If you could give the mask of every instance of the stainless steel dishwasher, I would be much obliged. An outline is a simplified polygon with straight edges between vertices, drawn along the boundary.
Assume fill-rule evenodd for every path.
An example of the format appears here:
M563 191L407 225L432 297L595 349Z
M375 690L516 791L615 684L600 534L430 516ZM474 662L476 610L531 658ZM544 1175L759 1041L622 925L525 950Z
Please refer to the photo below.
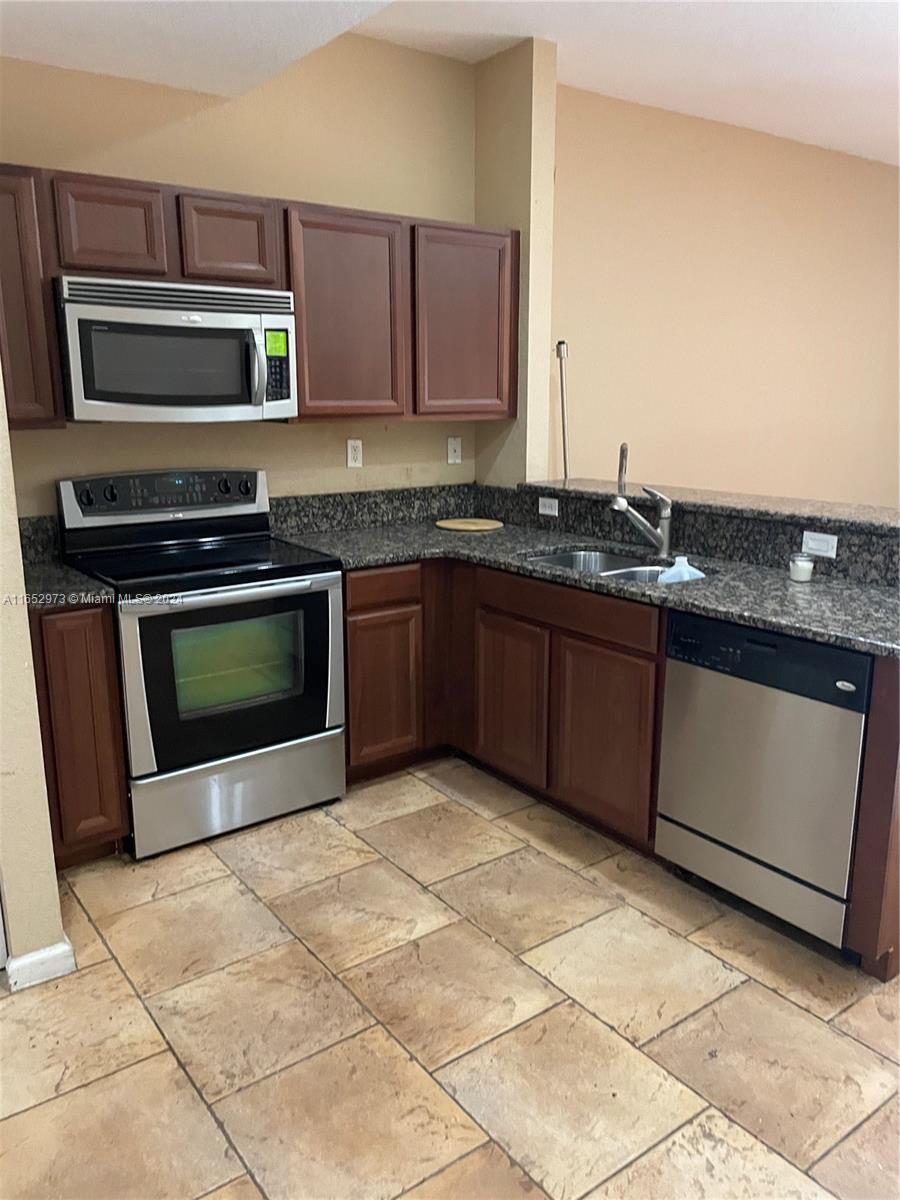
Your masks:
M676 612L669 621L655 849L658 854L832 944L841 946L846 909L861 760L870 688L871 658L856 652Z

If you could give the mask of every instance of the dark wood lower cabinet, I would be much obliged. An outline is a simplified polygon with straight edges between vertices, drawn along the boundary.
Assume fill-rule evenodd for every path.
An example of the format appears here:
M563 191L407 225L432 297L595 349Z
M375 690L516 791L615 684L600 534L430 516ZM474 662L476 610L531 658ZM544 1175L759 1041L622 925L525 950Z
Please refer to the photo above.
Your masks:
M55 853L59 867L69 865L125 836L129 831L121 699L111 607L31 611L31 631L48 796Z
M551 762L550 793L563 803L640 843L649 843L657 662L612 649L594 641L565 634L553 635L553 666Z
M550 633L543 627L489 610L479 608L476 621L476 689L477 703L475 752L477 756L510 776L536 788L546 788L547 781Z
M361 767L409 753L420 748L423 742L423 615L421 603L410 603L364 612L352 613L347 616L348 699L347 710L350 767Z

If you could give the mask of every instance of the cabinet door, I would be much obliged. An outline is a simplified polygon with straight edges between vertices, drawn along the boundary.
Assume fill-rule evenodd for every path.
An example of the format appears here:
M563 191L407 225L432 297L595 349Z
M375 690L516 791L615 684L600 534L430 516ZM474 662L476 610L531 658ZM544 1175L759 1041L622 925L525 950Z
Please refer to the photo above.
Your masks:
M121 703L111 608L94 608L35 613L32 625L40 713L55 847L58 858L98 843L108 843L127 834L129 827L127 807Z
M43 299L41 261L34 179L30 174L0 174L0 351L9 424L12 429L60 424L63 419L54 394L50 364L50 351Z
M365 765L415 750L422 745L422 664L423 618L421 604L410 604L347 616L349 757L351 766Z
M477 689L476 756L509 775L537 788L545 788L547 783L548 707L550 635L544 627L479 608L476 627L476 671Z
M409 324L407 270L403 257L402 221L294 208L290 220L290 250L297 322L297 343L300 414L330 416L370 414L398 415L407 410Z
M274 202L219 199L193 195L180 195L179 204L183 272L186 278L215 279L253 284L280 284L282 279L281 261L282 243L279 227L277 206Z
M560 801L636 840L646 842L649 836L656 662L616 651L585 639L559 634L554 640L554 675L552 765L551 791Z
M60 263L64 267L164 275L167 268L162 189L149 185L143 187L112 181L96 181L57 176L54 181L57 214Z
M514 407L512 383L514 346L513 259L513 235L417 225L415 242L417 394L417 411L421 413L511 415Z

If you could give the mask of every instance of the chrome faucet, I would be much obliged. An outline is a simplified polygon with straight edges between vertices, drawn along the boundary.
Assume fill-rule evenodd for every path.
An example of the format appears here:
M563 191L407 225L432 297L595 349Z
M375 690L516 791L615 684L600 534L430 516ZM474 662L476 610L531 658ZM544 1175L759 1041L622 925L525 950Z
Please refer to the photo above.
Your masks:
M658 508L658 527L655 527L631 506L625 495L625 481L628 453L627 443L622 443L620 447L617 493L610 505L613 511L624 513L628 520L663 557L669 557L670 548L672 504L669 498L654 488L643 486L644 493L656 501Z

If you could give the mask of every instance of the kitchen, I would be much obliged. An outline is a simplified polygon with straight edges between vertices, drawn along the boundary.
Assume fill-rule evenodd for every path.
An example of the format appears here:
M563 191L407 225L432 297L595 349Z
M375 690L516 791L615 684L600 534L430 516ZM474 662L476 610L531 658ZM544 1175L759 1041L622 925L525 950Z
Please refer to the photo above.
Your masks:
M180 37L195 53L181 65L162 21L141 28L148 44L129 66L110 61L104 36L82 62L58 8L3 3L0 146L2 357L11 470L4 469L3 797L0 877L10 993L0 1000L0 1135L10 1195L426 1196L685 1194L706 1176L711 1195L895 1195L897 1078L897 605L896 112L847 123L822 79L854 64L834 56L813 8L804 24L821 125L804 129L799 106L747 111L680 108L677 94L623 91L605 14L633 6L553 6L592 12L583 41L598 78L577 77L574 32L483 28L471 58L448 47L489 23L491 6L389 5L362 22L247 56L244 5L210 30L188 5ZM682 553L705 577L672 584L651 578ZM758 86L801 27L768 34ZM140 1149L129 1164L91 1150L111 1133ZM559 366L568 371L569 478L564 479ZM668 32L673 55L715 25L701 23ZM487 533L436 528L444 520L503 522ZM846 36L884 29L865 4Z

